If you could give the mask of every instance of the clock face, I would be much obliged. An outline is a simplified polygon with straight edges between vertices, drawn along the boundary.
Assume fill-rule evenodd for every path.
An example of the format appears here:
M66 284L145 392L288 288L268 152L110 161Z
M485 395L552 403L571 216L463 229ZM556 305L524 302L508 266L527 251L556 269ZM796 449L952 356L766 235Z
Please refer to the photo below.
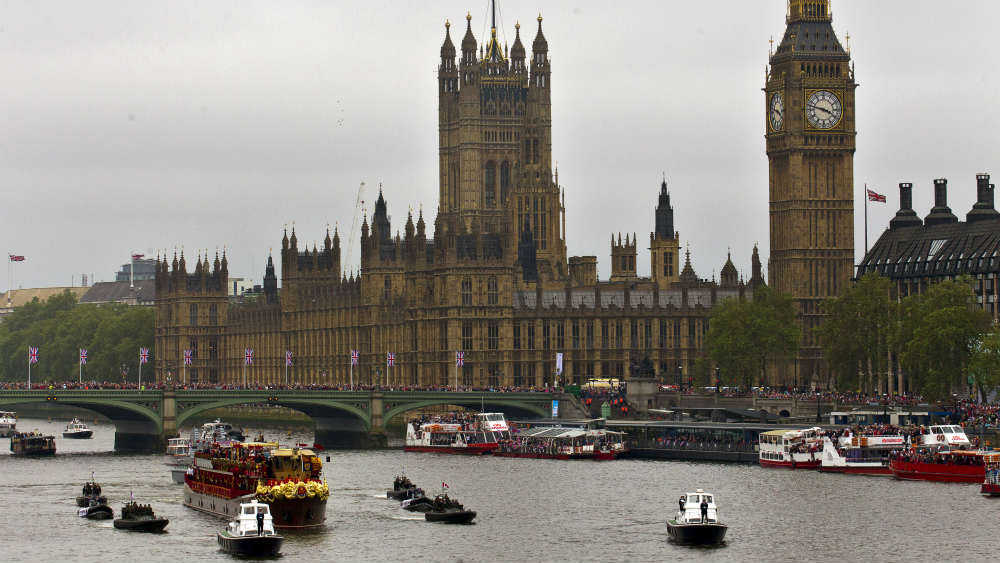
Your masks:
M779 131L783 128L784 110L783 95L779 92L775 92L771 97L768 106L768 118L770 126L773 131Z
M831 129L839 123L843 113L843 108L840 100L837 95L829 91L823 90L812 92L807 101L805 110L808 121L814 128L823 129Z

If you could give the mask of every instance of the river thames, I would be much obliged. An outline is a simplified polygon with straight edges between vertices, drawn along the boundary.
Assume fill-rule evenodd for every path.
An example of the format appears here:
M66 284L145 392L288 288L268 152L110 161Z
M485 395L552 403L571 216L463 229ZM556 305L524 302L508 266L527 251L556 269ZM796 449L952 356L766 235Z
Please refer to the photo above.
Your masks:
M996 516L1000 500L980 496L977 485L900 482L889 478L822 474L818 472L765 469L751 465L632 460L608 462L560 461L406 453L400 450L331 452L323 471L331 489L325 529L286 534L281 561L597 561L620 562L659 561L984 561L997 559ZM62 440L63 423L22 418L17 426L23 430L37 429L57 435L58 454L52 459L13 458L3 447L0 534L0 552L4 561L220 561L232 558L218 550L215 535L225 521L181 506L182 486L172 484L163 455L115 455L112 451L114 429L111 425L94 424L93 440ZM729 525L726 545L714 548L689 548L669 542L664 522L675 513L679 494L700 487L716 493L723 520ZM117 513L130 492L170 521L166 534L148 535L114 530L110 521L96 522L77 517L74 499L93 470ZM426 523L422 515L403 511L383 494L395 475L403 469L412 480L430 491L447 481L452 495L478 513L475 526L455 526ZM311 435L263 430L267 439L310 442Z

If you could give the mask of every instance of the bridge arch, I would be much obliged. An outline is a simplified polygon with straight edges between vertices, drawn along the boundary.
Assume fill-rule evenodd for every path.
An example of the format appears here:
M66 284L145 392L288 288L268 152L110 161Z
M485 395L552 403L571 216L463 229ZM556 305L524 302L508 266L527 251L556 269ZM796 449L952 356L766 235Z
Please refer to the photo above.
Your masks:
M14 397L0 400L0 406L7 408L14 407L19 404L56 404L87 409L107 417L115 426L115 450L127 452L144 452L156 448L163 431L163 422L161 413L141 402L133 402L119 399L79 397L66 397L53 395L52 397Z
M366 430L370 428L371 423L369 413L363 409L345 402L330 400L311 400L295 398L279 398L258 397L237 397L195 404L179 411L177 417L177 426L180 427L194 417L213 409L246 404L264 404L282 406L299 411L314 419L322 418L326 415L348 413L361 422Z

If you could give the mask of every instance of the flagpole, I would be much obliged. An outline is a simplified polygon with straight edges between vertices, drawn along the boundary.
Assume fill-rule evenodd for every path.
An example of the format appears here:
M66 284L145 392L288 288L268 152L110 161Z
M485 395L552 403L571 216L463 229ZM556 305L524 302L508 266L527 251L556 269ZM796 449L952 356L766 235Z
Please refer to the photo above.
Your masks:
M138 390L141 391L142 389L141 381L142 367L143 361L142 363L141 354L140 352L140 356L138 372Z
M864 201L865 203L865 216L864 229L865 233L864 237L865 245L865 250L864 255L867 255L868 247L868 193L867 184L865 183Z
M78 384L82 384L82 357L79 363L79 369Z
M31 359L30 348L29 346L29 351L27 369L27 384L28 390L30 390L31 380L30 374L31 368Z
M286 352L285 371L285 386L287 389L288 385L288 359L287 354Z
M349 375L350 379L350 389L353 390L353 367L354 363L352 358L350 361Z

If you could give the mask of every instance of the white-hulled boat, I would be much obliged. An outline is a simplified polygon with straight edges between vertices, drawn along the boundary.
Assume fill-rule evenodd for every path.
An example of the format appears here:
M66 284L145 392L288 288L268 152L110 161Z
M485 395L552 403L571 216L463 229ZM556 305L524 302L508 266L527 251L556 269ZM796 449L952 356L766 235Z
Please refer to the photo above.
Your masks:
M189 440L184 438L169 438L166 450L167 459L166 463L170 468L172 480L175 484L184 484L184 478L187 468L191 465L192 459L192 452Z
M685 544L718 544L723 542L728 526L720 521L714 495L698 488L694 493L687 493L681 497L684 501L679 503L679 509L674 519L667 521L668 533L675 542Z
M283 537L275 533L269 504L254 501L246 503L241 503L239 513L235 519L229 523L228 527L216 535L220 548L224 551L231 554L251 556L261 556L278 555L283 541Z
M66 426L62 434L63 438L78 439L82 439L91 438L94 432L84 423L77 418L74 417Z
M411 452L428 452L477 455L489 453L497 449L500 440L510 439L510 430L503 413L477 413L472 422L459 423L434 420L425 423L413 422L408 423L404 451Z
M906 438L901 435L861 435L838 436L836 443L827 436L823 436L823 449L820 470L826 472L834 472L869 475L883 475L888 476L892 474L889 468L889 460L892 453L900 450L906 446Z
M822 439L823 431L818 426L806 429L798 430L775 430L763 432L759 435L759 462L762 467L778 467L794 469L818 469L821 463Z
M12 411L0 411L0 437L10 437L16 430L17 414Z

